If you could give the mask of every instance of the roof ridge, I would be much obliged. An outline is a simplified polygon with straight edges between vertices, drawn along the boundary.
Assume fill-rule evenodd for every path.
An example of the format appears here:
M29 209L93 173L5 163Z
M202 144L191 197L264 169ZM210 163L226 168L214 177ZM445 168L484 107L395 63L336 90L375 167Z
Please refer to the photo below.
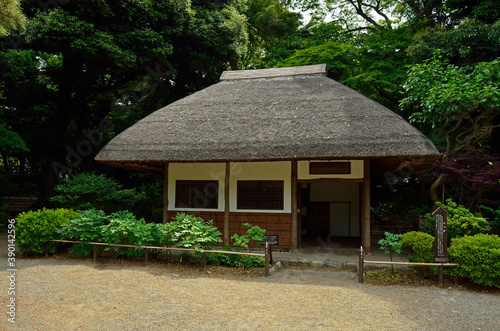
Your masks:
M227 71L223 72L220 78L221 81L228 80L250 79L265 78L270 78L291 76L308 75L318 75L318 74L326 76L327 74L327 68L326 64L319 64L313 65L295 67L276 68L264 69L241 70Z

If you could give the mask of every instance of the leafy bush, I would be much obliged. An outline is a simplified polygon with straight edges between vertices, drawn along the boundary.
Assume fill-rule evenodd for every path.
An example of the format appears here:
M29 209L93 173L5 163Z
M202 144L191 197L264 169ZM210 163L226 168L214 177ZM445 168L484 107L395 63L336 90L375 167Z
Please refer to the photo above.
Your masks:
M385 238L379 240L378 242L380 246L380 249L384 251L385 253L390 255L392 262L392 257L394 253L400 254L402 251L402 243L400 240L402 235L400 234L394 234L389 232L385 232Z
M384 251L385 253L390 255L391 262L392 260L393 262L393 254L395 253L400 254L402 251L402 243L400 240L402 235L400 234L393 234L389 232L385 232L385 238L379 240L378 242L380 246L380 249ZM394 270L394 266L392 265L391 265L391 271L393 274Z
M123 186L115 180L108 178L103 175L89 174L84 173L71 176L61 184L54 188L59 193L50 200L64 207L82 210L95 208L103 210L108 213L128 208L134 205L138 202L146 198L144 193L139 193L134 189L123 189Z
M145 243L153 241L151 226L146 223L144 219L137 220L134 214L128 211L119 211L121 212L112 213L109 217L109 223L102 227L102 237L104 241L109 244L116 244L135 245L137 248ZM112 247L108 248L115 254L115 258L119 253L129 256L133 256L137 257L144 256L144 250L135 248L117 247Z
M71 240L82 241L82 244L75 244L70 248L69 252L73 254L84 255L90 255L93 251L93 245L89 245L88 242L103 242L102 228L109 223L109 217L105 215L104 211L100 210L90 209L91 210L79 211L80 217L70 220L62 226L59 232L65 240Z
M222 242L221 233L213 224L213 220L206 221L199 217L182 213L178 213L173 219L174 221L169 223L165 230L164 242L174 244L178 247L196 249L202 251L213 246L218 243Z
M241 236L237 235L239 234L235 234L231 237L235 242L234 241L235 246L239 246L246 249L249 249L249 244L252 240L259 243L263 240L264 236L265 236L266 230L261 228L258 226L253 226L249 223L245 223L244 225L248 228L245 234Z
M234 267L243 267L241 259L242 258L238 255L230 254L212 253L208 253L206 254L207 260L207 264L216 265L222 265ZM222 249L222 250L227 251L236 251L234 248L228 245L225 245Z
M409 252L408 256L409 262L434 262L434 237L428 234L421 232L414 231L403 234L401 237L401 241L403 249L405 249Z
M480 216L472 214L469 210L462 205L458 205L450 199L447 199L445 204L438 202L436 202L437 207L442 206L449 214L447 219L448 233L448 239L462 237L466 235L473 235L481 233L488 233L491 229L487 220ZM434 227L435 221L433 215L429 213L427 215L427 225L425 229L428 234L433 235L434 233Z
M18 247L22 255L29 252L38 253L43 253L48 252L55 253L57 250L57 243L48 241L55 239L60 239L61 236L58 232L64 224L71 220L79 217L78 213L69 209L45 209L37 211L31 211L19 214L17 221L16 231Z
M473 236L465 236L461 238L452 238L451 245L448 250L448 254L451 261L460 265L452 269L452 273L456 275L470 279L472 282L483 285L490 286L500 287L500 237L496 235L481 234L477 234Z

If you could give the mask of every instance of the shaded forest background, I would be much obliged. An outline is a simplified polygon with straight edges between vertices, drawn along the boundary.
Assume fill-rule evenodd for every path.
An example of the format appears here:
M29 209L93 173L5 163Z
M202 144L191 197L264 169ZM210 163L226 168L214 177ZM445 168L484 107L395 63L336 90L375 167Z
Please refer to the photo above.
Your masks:
M409 210L426 211L433 202L450 198L476 212L499 218L500 153L500 7L497 0L366 0L362 2L351 0L162 0L156 1L48 0L11 0L0 3L0 196L33 196L48 204L57 186L74 175L91 172L111 178L125 189L136 189L138 199L143 201L136 212L149 219L161 205L161 178L154 174L126 171L101 165L93 161L95 155L110 139L137 121L163 106L217 82L223 70L281 67L327 63L330 77L368 96L404 117L430 138L442 150L442 159L423 174L407 169L387 173L372 181L373 212L378 221L394 224L411 222ZM301 13L307 13L307 21Z

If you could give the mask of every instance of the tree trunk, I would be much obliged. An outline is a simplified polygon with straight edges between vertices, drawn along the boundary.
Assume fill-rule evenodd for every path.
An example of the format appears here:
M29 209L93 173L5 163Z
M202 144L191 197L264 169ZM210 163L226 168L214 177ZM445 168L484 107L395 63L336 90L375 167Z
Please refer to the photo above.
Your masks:
M438 190L444 183L446 179L446 175L443 174L438 177L438 179L431 185L430 189L430 193L431 199L434 204L439 201L440 201L438 194Z

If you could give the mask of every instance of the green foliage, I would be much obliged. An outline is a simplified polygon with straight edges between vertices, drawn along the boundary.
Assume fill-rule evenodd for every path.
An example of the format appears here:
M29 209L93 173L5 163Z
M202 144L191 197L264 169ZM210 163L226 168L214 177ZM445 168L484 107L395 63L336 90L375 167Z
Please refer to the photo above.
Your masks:
M57 195L51 198L51 201L59 204L65 207L70 207L76 209L93 209L91 208L102 209L107 213L125 209L147 198L143 192L139 193L134 189L124 189L120 183L103 175L82 173L70 177L61 184L55 187Z
M206 253L207 264L216 265L223 265L233 267L243 267L243 264L241 256L233 254L210 253ZM226 244L221 250L228 251L238 251L232 247Z
M259 266L264 264L264 261L262 257L254 256L244 256L232 254L207 253L207 263L215 265L224 265L234 267L240 267L247 268ZM247 230L245 234L241 236L235 234L230 238L234 240L234 245L247 249L253 240L259 243L263 240L266 230L257 226L253 226L249 223L245 223ZM236 249L227 245L223 247L223 251L241 251L241 249Z
M25 22L26 18L23 13L20 4L20 0L2 0L2 4L0 6L0 38L8 35L10 30L18 26L23 26Z
M164 229L166 233L164 238L165 242L169 242L174 243L177 247L190 248L196 249L202 251L212 247L216 244L222 242L221 233L213 224L213 220L206 221L199 217L192 215L182 213L178 213L173 219L173 222L168 223L168 228Z
M248 249L249 249L249 244L252 240L260 244L264 237L266 232L266 230L261 228L258 226L253 226L249 223L245 223L244 225L248 228L245 234L241 236L237 235L239 234L235 234L230 238L234 240L234 244L243 248Z
M458 205L450 199L447 199L445 205L440 202L436 202L437 207L442 206L449 214L447 218L448 239L462 237L466 235L473 235L481 233L488 233L491 229L487 220L480 216L472 214L469 210L462 205ZM435 223L434 216L430 213L426 214L427 218L425 229L428 234L434 234L434 227Z
M378 242L380 246L380 249L384 251L387 255L388 253L392 262L393 259L393 254L395 253L400 254L402 251L402 243L400 240L402 235L400 234L393 234L389 232L385 232L385 238L379 240ZM394 267L395 266L391 265L391 272L394 273Z
M490 226L499 233L500 233L500 208L496 209L496 210L492 208L482 205L480 207L481 211L482 210L486 213L487 213L491 216L488 220Z
M454 238L448 250L448 254L451 262L459 264L460 265L451 271L456 275L470 279L472 282L483 285L490 286L500 287L500 237L496 235L481 234L477 234L473 236L465 236L461 238Z
M409 55L418 63L431 59L437 50L454 65L463 66L468 66L480 62L488 62L500 57L500 22L493 24L485 24L475 20L467 20L462 22L458 27L451 29L437 26L437 27L426 29L415 34L413 43L408 49Z
M390 254L392 261L392 254L395 253L400 254L402 251L402 242L400 241L402 234L394 234L389 232L385 232L385 238L379 240L378 242L380 246L380 249L384 251L386 254Z
M166 228L163 224L145 223L144 219L137 219L130 211L122 211L107 215L101 210L90 209L92 210L79 211L80 217L69 221L58 231L64 239L71 240L82 241L82 244L74 244L70 249L70 253L82 255L90 255L93 251L93 246L88 244L90 242L99 242L142 246L140 245L157 246L162 245L164 240ZM143 251L131 248L109 247L110 251L116 256L123 254L129 256L143 256Z
M309 65L322 63L326 63L328 67L329 76L336 80L341 80L349 77L357 62L359 54L354 45L346 44L331 41L324 44L295 52L295 54L280 63L277 67L288 67Z
M247 230L245 234L241 236L235 234L230 238L234 241L234 245L247 249L249 249L249 244L253 241L259 244L263 239L265 235L266 231L258 226L253 226L249 223L245 223L244 226L246 226ZM254 267L256 266L263 265L264 262L262 257L254 256L234 256L220 257L227 260L228 265L233 266L240 266L244 268Z
M71 220L64 224L58 232L59 232L64 239L69 240L82 241L82 244L73 244L69 251L71 253L81 255L90 255L93 251L93 246L89 245L88 242L103 242L104 238L102 233L103 227L109 223L109 217L105 215L104 211L100 210L91 209L89 210L79 211L79 217Z
M20 136L18 133L10 131L6 126L5 122L0 119L0 152L6 155L13 152L24 152L29 151L24 140ZM3 115L3 113L0 108L0 115Z
M434 262L434 237L428 234L422 232L412 231L402 235L401 238L402 248L409 251L408 258L410 262Z
M446 150L460 151L477 145L489 139L490 133L494 126L493 122L499 111L500 99L500 58L489 62L476 63L473 68L459 67L451 64L446 60L438 56L431 61L427 61L421 64L412 65L408 73L408 78L404 86L408 96L401 101L401 105L414 111L410 120L441 129L447 140Z
M152 226L156 228L156 224L147 224L144 219L136 219L135 215L128 211L120 211L109 215L108 224L102 227L102 237L104 241L109 244L115 244L134 245L138 247L144 244L153 242L152 230ZM117 247L110 246L109 249L116 257L119 254L123 254L127 256L133 256L137 257L144 256L144 250L135 248ZM158 236L157 232L154 236Z
M60 239L61 235L58 232L68 221L79 217L78 213L69 209L42 209L44 210L24 212L18 215L16 228L17 244L21 254L32 253L42 253L49 252L53 253L57 251L57 244L48 240Z

